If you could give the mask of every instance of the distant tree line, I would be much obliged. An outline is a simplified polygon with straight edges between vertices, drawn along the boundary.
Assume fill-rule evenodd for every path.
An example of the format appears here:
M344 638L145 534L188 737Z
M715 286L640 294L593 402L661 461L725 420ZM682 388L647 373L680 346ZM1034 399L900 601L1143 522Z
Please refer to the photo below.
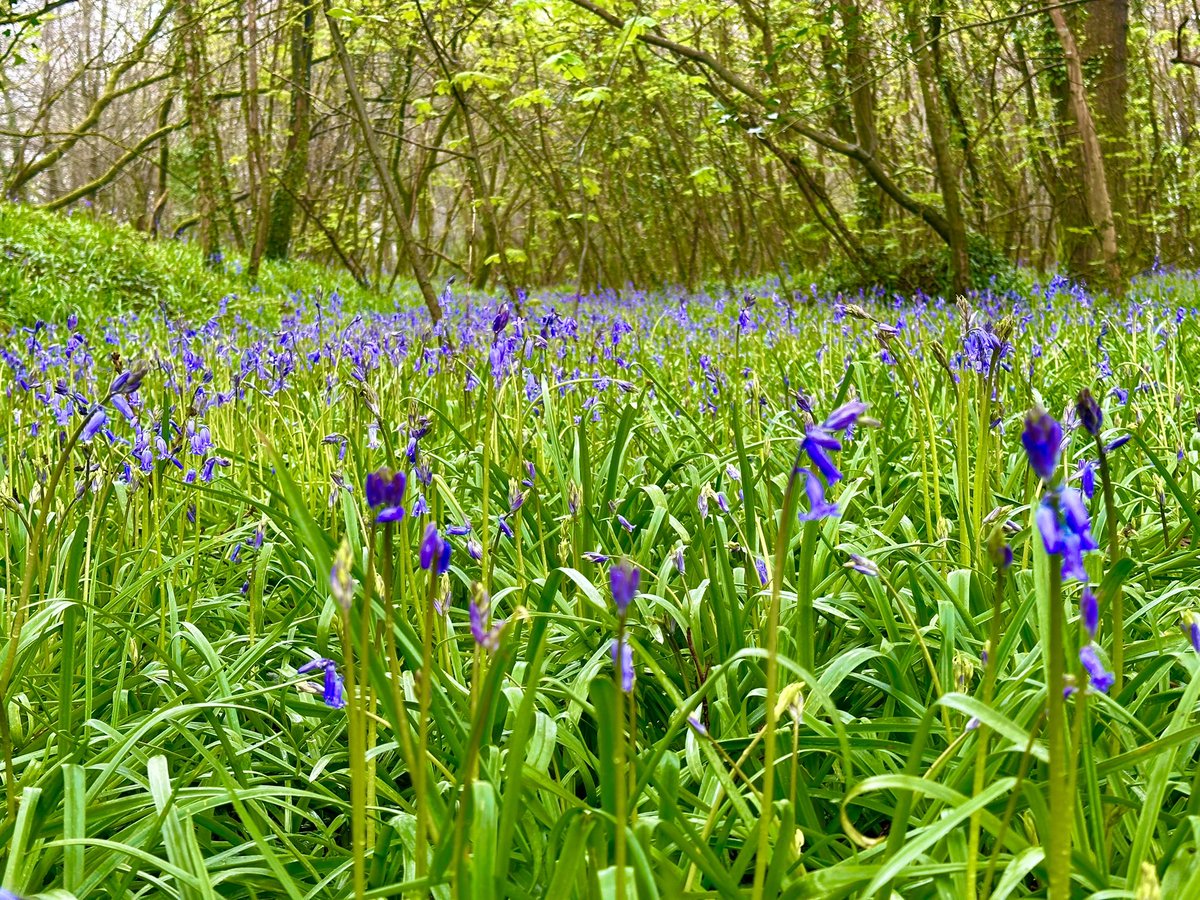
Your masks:
M1196 265L1200 172L1195 1L821 0L785 4L768 0L470 0L0 0L0 180L9 198L54 209L96 209L162 238L187 237L213 258L234 251L255 271L261 260L301 254L341 264L363 283L386 287L399 277L415 279L432 310L444 278L514 293L523 286L727 282L768 274L820 274L843 284L878 282L961 291L1013 263L1060 269L1109 286L1155 263Z

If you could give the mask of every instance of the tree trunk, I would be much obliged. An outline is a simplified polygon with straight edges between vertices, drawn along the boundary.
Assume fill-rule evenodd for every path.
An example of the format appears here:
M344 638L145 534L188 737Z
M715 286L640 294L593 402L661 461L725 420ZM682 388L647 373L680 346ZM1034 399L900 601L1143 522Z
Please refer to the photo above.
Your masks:
M265 258L285 259L289 256L296 205L295 198L305 191L311 127L311 77L316 8L311 0L299 0L300 5L291 27L291 99L288 135L279 176L280 182L270 199L269 222L264 251Z
M329 0L323 0L324 13L334 47L346 84L354 116L360 129L370 157L396 221L397 232L421 294L435 324L441 319L442 313L438 299L429 280L427 269L412 234L410 220L406 214L399 190L388 166L387 159L380 147L355 75L353 64L335 19L330 16Z
M1103 157L1096 128L1089 107L1078 48L1061 9L1051 7L1049 14L1063 50L1067 77L1067 92L1072 114L1079 129L1084 194L1091 223L1098 236L1107 279L1110 287L1117 288L1121 282L1117 239L1112 207L1108 190Z
M181 27L184 61L184 99L189 122L189 132L197 166L196 205L202 254L210 264L215 263L219 250L219 228L216 216L219 189L215 172L208 119L210 111L206 88L203 20L194 0L180 0L180 9L183 21Z
M948 232L947 241L950 249L952 289L955 294L964 294L970 287L971 275L966 226L962 211L957 167L931 55L915 0L909 0L904 6L906 25L915 48L915 59L927 127L934 157L936 175L943 201Z
M1128 210L1126 198L1124 171L1127 164L1124 159L1128 147L1127 132L1127 108L1128 80L1127 71L1129 16L1128 0L1094 0L1086 8L1085 28L1082 64L1094 74L1091 95L1091 102L1105 168L1108 191L1112 203L1115 223L1120 227ZM1146 80L1152 88L1153 78Z

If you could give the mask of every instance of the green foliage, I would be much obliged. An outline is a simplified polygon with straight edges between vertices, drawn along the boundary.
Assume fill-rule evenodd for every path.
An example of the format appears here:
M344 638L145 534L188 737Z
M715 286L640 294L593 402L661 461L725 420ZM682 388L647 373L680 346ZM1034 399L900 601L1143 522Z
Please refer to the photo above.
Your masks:
M9 203L0 203L0 325L44 319L63 319L72 311L109 315L152 312L164 307L174 315L197 319L212 313L215 301L228 297L228 308L256 316L262 308L269 318L276 318L288 294L335 290L357 305L386 309L392 302L359 288L350 278L312 264L265 262L255 283L242 274L244 260L227 258L215 266L206 264L199 250L185 240L166 238L154 240L126 225L117 224L97 213L81 208L71 215L63 216Z

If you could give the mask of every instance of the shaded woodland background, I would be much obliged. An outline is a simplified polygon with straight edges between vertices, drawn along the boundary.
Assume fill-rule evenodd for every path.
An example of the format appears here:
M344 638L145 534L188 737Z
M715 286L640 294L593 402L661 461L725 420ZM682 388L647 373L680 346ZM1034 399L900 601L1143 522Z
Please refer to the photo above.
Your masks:
M127 221L155 238L196 241L208 256L237 255L254 275L261 259L303 256L345 267L360 283L383 287L413 278L432 307L444 279L510 292L533 285L727 284L777 273L820 277L836 285L963 290L1023 264L1111 286L1152 265L1197 266L1198 196L1196 3L1113 0L1055 3L845 0L782 3L765 0L433 2L321 0L0 0L0 175L5 195L16 202Z

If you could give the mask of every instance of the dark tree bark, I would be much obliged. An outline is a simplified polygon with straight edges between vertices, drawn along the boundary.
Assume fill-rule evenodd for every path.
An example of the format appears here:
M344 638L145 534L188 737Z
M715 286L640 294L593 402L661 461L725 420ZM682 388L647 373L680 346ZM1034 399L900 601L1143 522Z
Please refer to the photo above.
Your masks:
M306 186L312 115L311 93L316 7L310 0L299 0L291 27L291 67L290 84L291 96L288 133L277 186L270 201L268 230L264 250L265 258L285 259L289 256L296 208L295 198L302 195Z

